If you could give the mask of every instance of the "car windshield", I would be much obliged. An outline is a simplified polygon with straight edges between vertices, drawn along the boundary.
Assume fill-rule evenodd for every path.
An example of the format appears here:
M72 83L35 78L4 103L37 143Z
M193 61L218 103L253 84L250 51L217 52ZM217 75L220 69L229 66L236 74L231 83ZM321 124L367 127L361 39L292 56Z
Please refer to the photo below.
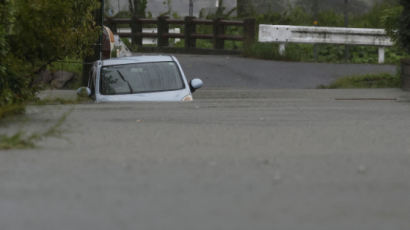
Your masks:
M181 75L175 62L158 62L156 63L148 63L130 64L111 66L103 67L101 74L101 93L105 95L134 94L139 93L150 92L167 91L176 90L184 88L184 84Z

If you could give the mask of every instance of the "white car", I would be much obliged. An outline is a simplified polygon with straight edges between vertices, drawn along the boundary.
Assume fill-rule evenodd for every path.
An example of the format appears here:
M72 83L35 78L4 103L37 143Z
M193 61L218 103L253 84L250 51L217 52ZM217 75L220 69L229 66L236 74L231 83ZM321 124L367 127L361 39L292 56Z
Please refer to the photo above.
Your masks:
M92 71L86 91L96 102L120 102L143 101L193 101L192 93L196 90L202 87L203 83L200 79L194 79L188 83L183 71L179 63L175 57L171 56L134 56L97 61L93 66ZM78 92L84 90L84 88L80 88Z

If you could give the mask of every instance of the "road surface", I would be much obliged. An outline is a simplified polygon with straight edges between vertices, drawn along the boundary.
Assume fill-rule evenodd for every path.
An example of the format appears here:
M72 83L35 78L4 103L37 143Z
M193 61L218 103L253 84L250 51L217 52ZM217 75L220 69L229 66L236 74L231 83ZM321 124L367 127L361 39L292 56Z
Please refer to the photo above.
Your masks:
M176 55L189 79L195 78L201 78L205 83L205 87L213 88L250 89L314 89L321 85L327 85L339 78L354 75L358 75L380 73L386 73L395 74L398 67L391 65L355 64L304 63L298 62L283 62L245 58L237 56L209 55Z

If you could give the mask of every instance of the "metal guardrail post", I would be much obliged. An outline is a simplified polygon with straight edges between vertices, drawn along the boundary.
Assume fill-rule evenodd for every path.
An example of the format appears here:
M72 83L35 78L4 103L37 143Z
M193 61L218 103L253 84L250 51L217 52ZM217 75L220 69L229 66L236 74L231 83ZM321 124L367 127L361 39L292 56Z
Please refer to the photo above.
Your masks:
M284 56L286 52L286 43L280 43L279 46L279 54L282 56Z
M169 32L169 25L167 21L168 17L166 16L160 16L162 17L158 17L158 25L157 23L158 31L158 47L165 47L169 46L169 39L167 35Z
M185 38L185 49L195 48L196 46L196 39L194 38L192 38L192 34L196 33L196 24L192 21L196 18L194 17L193 17L187 16L189 17L185 17L185 29L184 34Z
M256 20L252 18L249 18L244 20L244 47L245 49L250 48L255 41L256 39Z
M221 22L222 19L219 18L214 20L214 49L224 49L224 39L220 37L223 36L225 33L225 27Z
M378 62L379 64L383 64L385 61L385 47L379 47L378 50Z

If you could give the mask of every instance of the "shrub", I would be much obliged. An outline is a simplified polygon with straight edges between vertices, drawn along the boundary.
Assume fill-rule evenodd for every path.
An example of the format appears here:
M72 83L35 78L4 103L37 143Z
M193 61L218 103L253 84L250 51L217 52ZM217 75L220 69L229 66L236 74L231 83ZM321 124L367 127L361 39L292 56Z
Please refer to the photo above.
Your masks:
M99 6L97 0L82 0L80 4L77 0L34 1L18 0L4 0L0 2L0 80L0 106L21 102L31 97L36 91L32 84L35 74L45 69L49 64L62 59L68 56L82 57L92 52L93 45L97 39L99 33L98 28L94 22L93 13Z
M410 1L406 0L401 0L400 2L403 7L403 8L398 24L398 39L399 45L403 47L406 51L410 53Z

